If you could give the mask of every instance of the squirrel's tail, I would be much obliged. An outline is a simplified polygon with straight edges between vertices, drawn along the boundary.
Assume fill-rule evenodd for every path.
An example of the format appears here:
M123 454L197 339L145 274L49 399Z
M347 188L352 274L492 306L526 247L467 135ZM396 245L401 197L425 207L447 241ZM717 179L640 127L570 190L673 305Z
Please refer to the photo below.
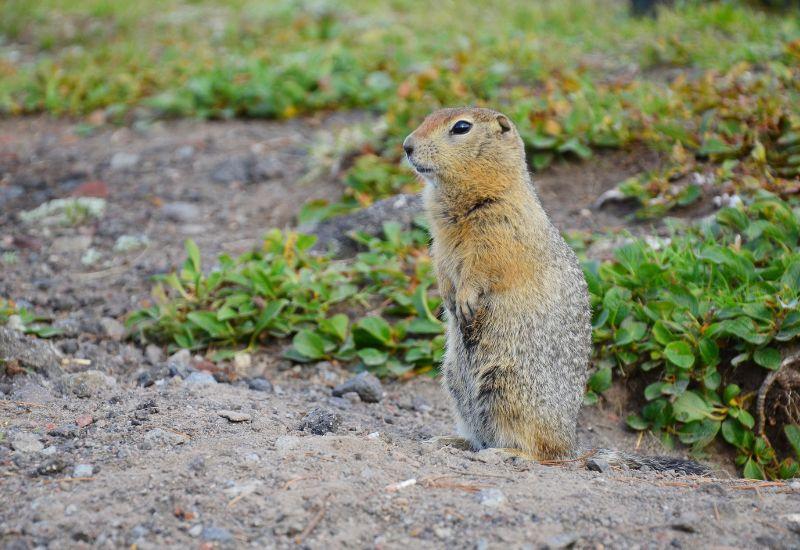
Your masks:
M640 469L646 467L654 471L673 471L688 475L711 475L711 469L704 465L695 461L665 456L645 456L612 449L596 449L587 459L587 468L602 471L602 462L612 466L622 466L632 469Z

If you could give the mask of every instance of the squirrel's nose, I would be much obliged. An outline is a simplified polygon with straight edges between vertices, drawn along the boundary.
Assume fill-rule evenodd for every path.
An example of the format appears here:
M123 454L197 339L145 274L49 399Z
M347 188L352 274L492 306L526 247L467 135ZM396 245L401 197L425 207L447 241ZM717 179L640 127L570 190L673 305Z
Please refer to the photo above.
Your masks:
M405 140L403 144L403 148L408 158L412 156L414 150L414 146L413 141L410 136L405 139Z

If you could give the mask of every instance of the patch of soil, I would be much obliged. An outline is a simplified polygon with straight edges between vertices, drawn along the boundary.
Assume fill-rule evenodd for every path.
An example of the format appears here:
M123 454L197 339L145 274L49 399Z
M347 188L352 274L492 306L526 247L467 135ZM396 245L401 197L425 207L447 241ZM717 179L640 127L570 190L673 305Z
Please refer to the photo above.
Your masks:
M423 440L453 431L452 418L439 383L426 379L387 384L387 396L378 404L331 396L331 388L350 376L336 365L293 366L280 359L278 345L256 353L236 384L219 384L201 371L188 375L184 359L166 360L162 349L142 349L120 338L119 323L149 295L151 275L171 270L183 259L183 241L191 236L209 260L219 252L240 253L255 245L267 228L291 225L301 204L311 198L336 199L342 191L334 180L300 185L316 135L347 126L362 115L348 114L286 122L160 123L142 130L104 129L80 138L70 123L43 118L0 121L0 293L49 316L66 333L52 340L64 355L66 380L55 385L31 375L0 378L3 437L0 441L0 540L4 547L186 547L202 543L214 547L477 547L609 547L707 545L790 547L797 542L794 523L782 517L798 506L797 488L788 485L741 489L724 480L673 479L649 472L588 472L577 462L547 467L498 455L432 447ZM609 153L584 164L560 163L535 177L543 202L561 229L604 229L624 226L623 219L607 213L583 213L602 191L659 160L651 153L638 151ZM656 442L625 431L622 405L586 408L579 424L583 445L660 452ZM75 193L106 196L107 206L102 218L75 228L22 223L18 213ZM313 415L335 430L323 436L298 430L305 416L319 407ZM122 236L148 238L147 247L124 251L118 245Z

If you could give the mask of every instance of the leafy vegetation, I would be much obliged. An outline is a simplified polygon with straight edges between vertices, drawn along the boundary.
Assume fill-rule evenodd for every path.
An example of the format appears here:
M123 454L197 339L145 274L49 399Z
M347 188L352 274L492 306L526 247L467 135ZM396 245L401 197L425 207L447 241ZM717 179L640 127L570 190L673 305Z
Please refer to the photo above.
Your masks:
M763 434L755 434L754 408L756 393L767 373L780 369L782 360L781 347L800 336L800 210L763 193L745 209L722 208L713 220L686 233L680 232L654 246L638 240L617 250L614 263L588 263L586 271L592 297L595 359L598 369L589 388L600 390L610 383L612 371L627 376L641 375L651 382L644 389L645 404L640 413L628 417L628 424L636 430L653 430L670 446L675 438L699 451L720 436L738 450L737 463L748 477L792 477L798 470L797 462L789 457L781 463Z
M25 308L19 308L13 301L0 297L0 325L5 325L11 322L24 333L28 334L32 334L42 338L46 338L58 335L62 332L49 324L49 319L45 317L39 316Z
M426 291L435 282L425 248L427 233L421 229L402 233L397 223L385 223L383 239L354 235L368 250L347 264L313 256L307 252L315 237L273 231L267 236L263 249L233 259L221 255L217 266L206 275L202 272L199 251L192 241L187 242L187 259L179 272L160 277L153 293L153 305L135 312L128 321L143 337L167 341L173 346L193 349L215 347L214 358L229 358L237 346L254 346L277 337L293 337L293 345L286 353L287 358L300 362L325 360L356 361L380 374L432 371L442 354L442 324L433 314L440 301ZM352 323L343 311L353 307L368 314Z
M7 0L0 9L0 73L0 112L91 115L88 120L122 120L134 109L141 116L173 116L285 118L321 110L361 108L382 114L386 131L372 149L347 151L342 179L352 191L342 205L309 204L307 220L333 215L414 185L410 177L393 173L401 156L400 141L432 108L473 103L502 108L517 122L537 170L561 156L587 159L597 149L643 142L670 152L670 166L655 174L643 174L621 186L625 193L643 203L642 216L655 216L698 199L701 189L689 176L697 170L711 172L715 192L744 193L763 187L780 195L798 192L800 163L800 21L741 2L679 2L675 10L662 10L656 20L630 18L624 2L579 0L526 3L498 0L490 5L466 5L452 1L429 6L408 0L383 0L310 3L291 0L269 3L235 0L224 3L144 0L133 4L93 0L43 1ZM452 22L453 11L471 22L468 34Z
M781 348L800 337L800 209L764 191L750 205L724 209L698 227L675 226L672 236L657 242L633 239L608 262L586 261L585 268L593 305L594 371L588 383L587 402L595 402L618 375L647 381L642 412L627 419L632 429L655 431L668 446L678 440L700 451L719 438L737 449L737 462L747 477L788 477L797 472L797 457L780 459L764 434L755 434L754 397L766 374L781 368ZM403 233L395 223L386 223L383 238L354 235L366 251L343 263L307 254L314 237L272 231L261 250L233 259L223 256L208 274L203 274L196 245L187 242L188 258L180 272L162 277L153 292L154 304L133 314L128 322L147 338L169 341L173 347L214 348L217 359L231 356L237 346L251 346L278 338L293 338L285 357L298 362L334 360L358 365L382 375L402 376L410 373L433 372L443 353L443 327L437 316L440 304L427 251L427 234L422 227ZM799 433L787 426L788 444L800 444Z

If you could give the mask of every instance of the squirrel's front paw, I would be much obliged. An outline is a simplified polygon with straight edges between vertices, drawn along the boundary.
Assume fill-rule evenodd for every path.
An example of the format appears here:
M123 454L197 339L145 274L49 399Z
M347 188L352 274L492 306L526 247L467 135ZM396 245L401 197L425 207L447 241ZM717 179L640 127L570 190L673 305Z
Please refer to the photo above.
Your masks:
M456 316L460 326L464 329L471 326L475 317L479 310L481 305L480 303L483 297L483 292L477 288L467 286L459 289L456 294Z

